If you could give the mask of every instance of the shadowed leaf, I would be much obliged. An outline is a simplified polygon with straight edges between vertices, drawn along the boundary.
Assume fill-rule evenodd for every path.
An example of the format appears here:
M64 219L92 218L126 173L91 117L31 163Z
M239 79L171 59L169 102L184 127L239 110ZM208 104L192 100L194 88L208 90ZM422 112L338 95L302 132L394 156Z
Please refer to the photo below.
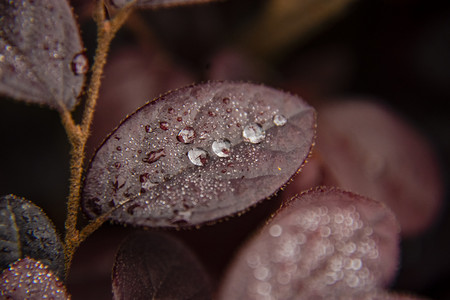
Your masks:
M52 223L40 208L25 199L19 198L12 195L0 197L0 265L1 269L5 269L8 265L19 259L27 256L40 261L47 265L61 278L64 273L64 256L63 247Z
M117 254L113 270L113 287L114 299L189 299L194 300L211 299L211 287L207 275L198 261L190 251L180 242L166 235L151 233L139 233L131 236L124 241Z
M298 97L265 86L243 83L212 82L187 87L171 92L144 106L124 121L108 138L96 153L87 172L83 195L84 210L91 218L116 208L111 217L114 221L145 226L190 226L212 221L240 212L273 194L296 173L309 153L313 142L315 125L314 110Z
M0 63L0 93L10 97L35 103L48 105L59 110L63 106L72 109L77 102L77 98L81 91L88 63L84 55L78 28L75 22L70 6L66 0L42 0L37 3L31 0L24 0L20 1L0 1Z
M393 214L381 203L347 192L331 188L319 188L293 198L263 229L260 233L251 240L239 254L226 275L219 294L219 299L260 299L265 297L269 299L349 299L353 296L369 292L391 280L397 268L399 227Z
M70 299L63 283L43 264L30 258L24 258L14 263L7 269L2 272L0 279L0 295L5 297L1 299L50 299L59 300Z

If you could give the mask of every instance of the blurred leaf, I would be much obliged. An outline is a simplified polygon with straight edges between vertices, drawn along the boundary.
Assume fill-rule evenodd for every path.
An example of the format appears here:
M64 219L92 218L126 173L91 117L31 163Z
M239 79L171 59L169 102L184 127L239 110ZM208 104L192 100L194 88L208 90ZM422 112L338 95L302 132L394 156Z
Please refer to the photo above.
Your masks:
M113 270L113 287L114 299L188 299L192 300L211 299L211 288L207 274L195 256L180 242L166 235L151 233L146 232L132 235L123 242L117 254Z
M238 255L225 277L218 299L260 299L264 297L271 299L351 299L354 295L369 292L389 282L393 277L397 268L399 233L399 228L394 216L383 204L355 194L332 188L318 188L295 197L279 211L277 215L244 248Z
M421 233L436 219L444 198L444 184L439 168L439 162L428 141L398 114L372 100L362 99L353 99L322 107L319 112L318 140L317 149L322 159L325 184L341 187L367 196L384 203L392 209L400 223L403 235L409 236Z
M243 211L263 199L271 196L297 172L310 152L315 132L315 111L298 97L264 86L242 83L209 82L205 84L189 86L169 93L145 105L121 123L97 151L87 171L82 201L85 211L91 218L115 209L110 218L121 223L148 226L190 226L212 221Z
M59 300L70 299L68 294L64 285L45 265L40 262L27 257L20 260L14 263L7 269L2 272L0 279L0 295L5 297L1 299L50 299Z
M0 268L5 269L8 265L21 258L30 257L40 261L47 265L56 273L58 277L63 277L64 273L64 252L62 244L52 222L47 217L41 209L29 201L12 195L8 195L0 198Z
M0 93L13 98L40 104L46 104L53 108L59 109L64 106L71 110L76 104L83 85L88 63L86 57L82 53L83 49L78 28L67 0L43 0L36 3L32 0L12 1L1 0L0 5L0 64Z

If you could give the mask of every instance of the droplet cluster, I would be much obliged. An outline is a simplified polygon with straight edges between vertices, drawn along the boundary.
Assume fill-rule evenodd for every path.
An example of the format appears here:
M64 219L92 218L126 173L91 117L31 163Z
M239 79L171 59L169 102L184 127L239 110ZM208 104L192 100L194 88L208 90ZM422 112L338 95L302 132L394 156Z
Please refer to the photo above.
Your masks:
M13 264L1 274L0 285L0 295L7 299L52 299L56 300L63 299L69 299L63 283L43 264L30 258L26 258L19 260Z
M123 204L112 216L116 220L125 220L134 224L150 226L160 225L169 226L179 226L180 222L172 224L177 220L194 224L228 215L247 208L249 204L254 203L271 195L297 171L310 149L313 136L314 113L312 109L296 97L266 87L248 84L226 83L212 83L188 87L167 94L145 106L122 123L98 151L88 171L83 198L85 211L94 216ZM284 115L295 124L312 128L301 131L287 123L282 128L272 122L276 115ZM256 182L263 186L258 188Z
M379 232L375 231L372 223L364 215L372 203L364 203L363 214L361 214L359 204L348 201L343 203L336 197L337 204L319 199L284 208L250 245L243 252L239 262L228 275L228 284L224 286L223 300L232 294L228 291L241 290L244 299L331 299L340 295L348 296L358 293L365 293L374 289L386 280L380 256ZM388 247L396 248L396 228L393 216L381 210L385 208L380 205L375 208L378 216L376 222L385 222L392 225L394 230L388 234L383 233L383 239L393 244ZM397 254L393 249L392 256Z

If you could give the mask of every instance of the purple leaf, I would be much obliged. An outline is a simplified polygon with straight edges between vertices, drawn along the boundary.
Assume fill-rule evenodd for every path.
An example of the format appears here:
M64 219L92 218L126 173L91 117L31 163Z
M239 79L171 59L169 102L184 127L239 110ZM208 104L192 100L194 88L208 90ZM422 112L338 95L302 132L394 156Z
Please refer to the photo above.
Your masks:
M48 105L53 108L59 109L64 106L71 110L76 104L84 82L84 74L87 70L88 60L82 53L83 49L78 28L67 0L42 0L37 3L31 0L23 0L21 1L0 1L0 8L0 59L0 93L10 97L35 103Z
M332 188L319 188L293 198L243 249L238 255L226 275L218 299L331 299L333 295L342 295L343 299L351 299L352 295L368 292L389 282L395 273L397 266L399 228L394 216L383 204L355 194Z
M123 223L147 226L165 226L169 227L190 226L212 221L235 214L272 195L298 171L310 151L314 139L315 119L314 110L298 97L265 86L243 83L210 82L205 84L189 86L169 93L147 104L120 124L97 151L87 171L82 201L84 210L91 218L115 209L110 219Z
M0 197L0 268L5 269L8 265L21 258L28 257L38 260L47 265L61 278L64 274L64 254L63 246L52 222L41 209L29 201L12 195Z
M132 235L123 242L117 254L113 270L113 289L114 299L189 299L194 300L211 299L211 288L207 274L193 254L182 243L166 235L146 232Z
M19 260L13 264L1 274L0 281L0 295L4 297L4 299L48 299L61 300L70 298L63 283L43 264L30 258L26 258Z
M443 201L444 188L438 162L427 140L397 114L383 106L371 101L358 99L324 107L319 112L318 141L317 148L320 154L324 168L324 184L338 186L365 195L388 205L394 212L401 225L403 235L409 236L423 232L436 218Z

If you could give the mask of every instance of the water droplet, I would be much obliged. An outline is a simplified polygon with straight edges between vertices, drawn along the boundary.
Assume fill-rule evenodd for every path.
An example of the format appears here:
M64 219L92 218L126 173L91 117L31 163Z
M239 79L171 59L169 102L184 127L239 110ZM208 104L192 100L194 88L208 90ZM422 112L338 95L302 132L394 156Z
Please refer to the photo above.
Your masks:
M200 148L194 148L190 150L189 150L187 155L188 155L189 160L195 165L200 166L205 166L208 160L208 153L204 150Z
M152 132L152 129L150 125L147 125L144 127L146 132L148 133Z
M287 118L285 116L281 115L278 115L278 114L273 117L273 123L277 126L282 126L286 124L287 122Z
M182 121L182 117L177 117L177 121L180 122Z
M160 122L160 128L163 130L167 130L169 129L169 125L168 122L162 121L164 122Z
M194 142L196 135L195 130L191 127L187 126L181 130L180 131L177 136L177 140L183 143L188 144Z
M168 113L171 114L175 111L174 110L171 106L169 109L168 107Z
M208 111L208 115L212 117L216 116L216 113L212 111Z
M142 159L142 161L150 164L155 162L159 160L162 157L166 156L164 149L160 149L156 151L152 151L147 154L145 158Z
M231 143L229 140L225 139L218 139L220 140L215 140L212 144L212 149L215 154L220 157L228 157L230 156L231 148Z
M262 128L262 126L256 123L250 123L244 127L242 134L245 141L256 144L262 142L265 138L265 132Z
M80 54L76 54L73 59L71 64L71 68L74 74L77 75L81 75L86 74L89 68L89 65L87 57L82 53L78 53Z

